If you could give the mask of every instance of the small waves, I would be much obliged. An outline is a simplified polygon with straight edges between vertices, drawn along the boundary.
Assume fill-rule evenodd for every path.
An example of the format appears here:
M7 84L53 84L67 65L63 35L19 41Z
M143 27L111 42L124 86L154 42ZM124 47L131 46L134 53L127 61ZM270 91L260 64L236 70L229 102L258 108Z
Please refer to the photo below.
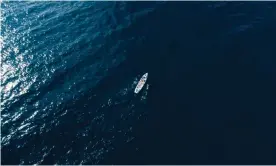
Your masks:
M241 63L239 59L245 60L253 46L249 44L247 50L239 46L240 43L251 43L246 40L253 30L260 28L274 19L274 9L269 7L259 8L257 2L250 8L242 3L235 3L221 2L209 4L198 2L194 4L188 3L182 6L177 3L172 3L162 6L165 2L132 3L123 2L2 2L0 43L1 47L1 140L2 160L4 164L99 164L111 153L127 144L136 141L135 131L140 122L146 121L149 110L148 99L155 102L168 100L179 89L176 84L184 86L187 78L181 79L180 75L186 75L193 81L204 72L193 73L199 68L206 69L221 66L218 62L229 61ZM149 80L155 76L153 80L156 89L165 87L162 91L162 96L156 99L148 98L149 89L154 86L148 82L139 94L132 93L143 72L149 72ZM272 64L273 58L256 55L259 61L266 65L264 69L270 71L274 69ZM200 93L197 87L189 87L189 93L193 97L180 95L178 102L182 105L182 98L191 100L197 98L191 89L197 89L196 95ZM224 51L229 47L231 51L235 44L239 50L234 53ZM266 44L267 49L260 50L262 56L264 52L269 54L271 48ZM206 73L206 78L212 87L211 80ZM162 106L152 107L159 111ZM233 39L234 35L243 37ZM170 108L177 109L178 104ZM175 103L172 98L169 103ZM218 61L213 60L214 56ZM165 93L170 92L171 96Z
M130 25L133 20L140 16L149 13L154 8L138 11L132 15L132 20L129 16L124 19L118 18L118 13L124 14L128 11L125 3L70 2L66 3L56 2L21 2L17 3L7 2L2 4L3 9L1 42L2 53L1 76L1 118L2 136L1 141L4 163L29 164L47 164L51 163L62 164L81 164L90 163L97 164L103 159L105 155L121 143L129 142L135 138L131 136L133 125L145 114L134 106L140 103L132 101L135 76L127 77L123 80L109 80L110 74L126 60L126 48L135 38L130 36L120 39L119 35L122 30ZM111 88L106 82L118 82ZM146 101L143 93L141 100ZM100 90L102 88L107 90Z

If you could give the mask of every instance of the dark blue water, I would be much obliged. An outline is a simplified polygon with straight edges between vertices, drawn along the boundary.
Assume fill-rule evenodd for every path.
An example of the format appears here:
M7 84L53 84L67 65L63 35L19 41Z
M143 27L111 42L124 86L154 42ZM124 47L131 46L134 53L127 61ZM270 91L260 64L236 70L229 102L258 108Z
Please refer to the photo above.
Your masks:
M276 4L272 2L1 2L1 133L1 164L8 164L276 164L276 121L276 55L275 41L276 37ZM150 73L146 87L137 96L133 92L138 80L146 72Z

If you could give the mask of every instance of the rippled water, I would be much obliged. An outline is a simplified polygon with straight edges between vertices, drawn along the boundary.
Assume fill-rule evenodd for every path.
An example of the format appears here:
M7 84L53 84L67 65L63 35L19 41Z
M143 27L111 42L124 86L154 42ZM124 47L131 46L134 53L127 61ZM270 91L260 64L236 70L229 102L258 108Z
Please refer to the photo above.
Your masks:
M128 104L129 99L140 75L126 75L125 71L119 69L117 75L118 80L108 83L114 78L108 78L109 70L116 69L125 59L125 47L132 38L119 39L116 34L131 23L128 18L116 19L113 12L115 6L119 14L125 12L125 3L75 2L11 2L2 4L3 13L1 42L3 46L2 66L1 71L2 91L1 95L2 119L2 140L3 162L18 164L42 164L49 154L58 156L52 162L59 164L97 163L103 158L104 154L113 149L112 145L116 139L120 141L128 141L133 139L131 134L133 123L143 117L144 111L135 110L134 105L141 103L133 101ZM146 91L142 95L137 97L144 100ZM17 153L8 149L17 149ZM11 153L13 157L8 157Z
M272 101L275 82L276 64L273 40L275 24L275 5L271 3L238 3L218 2L214 3L194 2L165 3L161 2L1 2L1 9L1 130L1 138L2 164L88 164L132 162L148 163L162 160L152 154L173 149L168 142L175 138L185 138L185 146L190 152L183 152L185 163L199 163L203 161L213 164L215 160L199 157L201 153L193 156L191 149L206 151L204 142L193 142L199 135L194 136L190 130L205 130L203 126L212 131L218 126L225 126L224 122L232 124L241 113L230 115L229 111L237 106L241 110L252 110L253 106L249 108L240 105L241 101L250 103L247 95L267 96L264 110L273 110ZM257 128L275 129L275 124L257 110L248 114L255 119L259 116L261 120L244 119ZM137 96L133 92L138 80L145 72L149 72L149 79L146 88ZM252 81L258 82L255 87L256 93L249 89L235 91L243 97L230 98L236 85L244 85ZM216 100L225 105L230 104L213 94L228 96L230 101L235 100L233 106L219 108L214 106ZM276 161L271 157L275 149L264 149L268 155L257 157L256 161ZM256 141L258 146L275 147L269 140L275 138L262 130L265 137L257 140L269 139L266 144ZM222 163L237 161L241 163L242 159L234 155L234 159L219 157ZM136 152L140 150L150 156L144 161L137 159ZM185 136L171 134L173 130L180 131L185 130ZM220 94L223 85L228 86L226 93ZM201 146L188 147L187 142ZM166 154L167 161L176 161ZM268 115L276 115L269 111L263 111ZM208 141L213 139L203 134ZM250 101L262 101L254 98ZM265 84L267 89L260 89ZM171 153L181 154L176 150ZM250 134L242 137L253 137ZM215 155L219 152L208 152ZM136 159L131 158L132 152ZM197 161L195 156L202 158ZM148 151L146 146L152 146ZM244 161L250 161L246 156ZM234 117L230 121L227 117ZM228 149L230 154L235 153ZM206 104L203 108L198 106ZM175 110L181 110L182 114ZM255 151L261 150L255 147ZM251 81L246 82L243 78ZM225 114L220 113L224 110Z

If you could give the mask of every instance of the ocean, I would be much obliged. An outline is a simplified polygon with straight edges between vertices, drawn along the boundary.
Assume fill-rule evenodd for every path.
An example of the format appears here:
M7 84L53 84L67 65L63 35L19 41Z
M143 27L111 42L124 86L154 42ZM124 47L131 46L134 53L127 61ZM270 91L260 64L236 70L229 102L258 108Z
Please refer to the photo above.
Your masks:
M276 164L276 121L276 49L275 45L276 33L276 4L272 2L176 2L162 1L140 2L114 1L106 2L92 1L88 2L34 1L1 1L1 32L0 36L1 56L1 164L49 164L67 165L84 164ZM148 79L145 86L140 93L135 94L134 90L143 73L148 73Z

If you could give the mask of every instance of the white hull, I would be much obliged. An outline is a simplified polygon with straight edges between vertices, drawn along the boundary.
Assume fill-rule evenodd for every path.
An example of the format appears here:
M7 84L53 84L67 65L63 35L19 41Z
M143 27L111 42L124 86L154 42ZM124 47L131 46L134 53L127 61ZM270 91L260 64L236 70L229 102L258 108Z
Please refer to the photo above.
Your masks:
M137 94L138 93L139 93L144 86L148 77L148 73L145 73L139 81L136 87L134 92Z

